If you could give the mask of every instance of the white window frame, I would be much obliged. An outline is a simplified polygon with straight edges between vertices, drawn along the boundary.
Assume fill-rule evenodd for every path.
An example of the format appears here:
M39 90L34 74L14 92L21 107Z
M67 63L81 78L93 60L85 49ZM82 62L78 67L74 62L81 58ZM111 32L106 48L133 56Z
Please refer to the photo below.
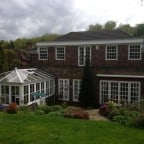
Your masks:
M105 60L118 60L118 45L107 45L105 48ZM112 52L110 52L112 53L108 52L108 48L112 47L110 48L114 47L113 48L115 47L116 49L116 53ZM116 54L116 58L108 58L108 53L112 54Z
M48 60L48 48L44 47L40 47L38 48L39 60ZM46 58L43 58L42 55L43 54L46 56ZM43 50L43 53L42 52L41 54L41 49L44 49L46 50ZM45 54L44 52L45 51Z
M57 46L59 47L55 47L55 54L56 60L65 60L65 52L65 47ZM59 48L63 48L63 53L61 53L58 51ZM63 59L62 57L61 59L60 56L61 54L64 55Z
M141 60L141 50L142 46L139 44L130 44L128 47L128 60ZM140 52L139 51L139 58L131 58L130 55L130 50L133 46L134 48L134 46L139 46ZM138 54L138 53L134 52L132 53ZM131 46L132 46L132 47L131 48ZM137 47L135 47L135 48L136 48Z
M69 101L69 79L59 79L58 82L58 92L60 95L60 100L67 101Z
M89 52L90 56L89 55L90 61L91 63L91 47L89 46L79 46L78 49L78 66L85 66L86 58L87 53L86 55L86 49L89 48ZM81 58L81 54L80 50L82 47L83 51L83 63L82 65L80 60Z
M139 99L135 102L140 102L141 88L141 82L135 81L118 81L104 80L100 80L100 98L99 100L101 101L99 101L101 105L103 102L107 102L102 100L102 96L104 93L105 95L106 93L105 98L107 94L107 99L106 97L107 100L111 100L111 93L112 95L111 87L111 83L118 83L118 93L117 91L118 97L118 104L122 103L121 102L121 98L124 96L120 94L122 93L120 92L124 92L121 90L121 84L128 84L127 94L126 96L128 97L127 100L128 103L132 103L136 101L132 101L132 97L135 98L137 97ZM138 90L135 86L134 89L135 91L136 89L137 95L138 96L132 96L132 86L133 84L138 86ZM102 91L103 90L102 83L106 83L108 84L108 88L107 93Z
M73 101L75 102L79 102L79 95L80 91L81 81L80 79L73 79ZM77 86L76 84L77 81Z

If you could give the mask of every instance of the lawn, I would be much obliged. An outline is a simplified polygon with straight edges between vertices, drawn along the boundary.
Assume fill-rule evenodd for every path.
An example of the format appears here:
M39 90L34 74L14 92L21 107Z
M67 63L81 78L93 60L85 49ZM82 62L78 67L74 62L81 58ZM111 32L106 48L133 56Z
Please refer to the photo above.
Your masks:
M41 115L19 114L8 114L0 113L0 144L142 144L144 141L144 130L137 129L124 126L111 122L83 120L65 118L51 117L47 115Z

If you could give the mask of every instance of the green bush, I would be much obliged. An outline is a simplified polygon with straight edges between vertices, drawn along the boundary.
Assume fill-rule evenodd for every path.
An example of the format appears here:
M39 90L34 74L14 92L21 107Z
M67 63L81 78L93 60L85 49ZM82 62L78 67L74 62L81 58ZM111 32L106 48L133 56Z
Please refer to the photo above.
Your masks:
M63 108L59 105L52 105L54 106L49 106L49 112L52 112L57 111Z
M45 105L41 105L39 106L35 109L40 110L42 111L46 114L50 112L50 110L49 106Z
M36 109L34 113L34 114L38 115L42 115L46 113L42 110L38 109Z
M63 102L61 105L62 108L67 108L68 106L67 102Z
M123 112L119 115L114 116L112 120L115 121L116 121L122 124L128 125L132 125L133 121L136 121L134 120L138 117L139 113L135 111L134 111L124 110L126 111L121 111Z
M113 119L113 117L121 114L121 109L118 107L114 107L108 114L108 118L111 119Z
M64 117L64 110L59 110L57 111L50 112L46 115L50 116L55 117Z
M142 113L137 117L136 117L132 124L134 127L143 128L144 130L144 113Z

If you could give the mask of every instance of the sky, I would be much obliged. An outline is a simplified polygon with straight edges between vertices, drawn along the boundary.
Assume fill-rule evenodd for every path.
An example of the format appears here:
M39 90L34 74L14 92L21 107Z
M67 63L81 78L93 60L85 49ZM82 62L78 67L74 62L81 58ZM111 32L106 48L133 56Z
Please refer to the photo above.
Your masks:
M112 20L116 22L118 27L119 24L129 24L133 26L140 23L144 23L144 2L142 3L143 0L0 0L0 40L13 40L21 38L28 38L40 36L48 33L51 34L65 34L72 31L82 31L87 30L89 25L98 23L102 24L102 25L108 21Z

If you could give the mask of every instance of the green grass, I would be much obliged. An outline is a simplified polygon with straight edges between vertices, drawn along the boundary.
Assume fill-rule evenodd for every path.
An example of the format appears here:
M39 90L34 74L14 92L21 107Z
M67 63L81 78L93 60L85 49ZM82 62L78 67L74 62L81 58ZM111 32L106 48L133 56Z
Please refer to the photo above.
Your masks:
M142 144L144 141L144 130L126 127L112 122L93 121L83 120L70 119L62 118L50 117L46 115L14 114L6 114L0 113L0 144Z

